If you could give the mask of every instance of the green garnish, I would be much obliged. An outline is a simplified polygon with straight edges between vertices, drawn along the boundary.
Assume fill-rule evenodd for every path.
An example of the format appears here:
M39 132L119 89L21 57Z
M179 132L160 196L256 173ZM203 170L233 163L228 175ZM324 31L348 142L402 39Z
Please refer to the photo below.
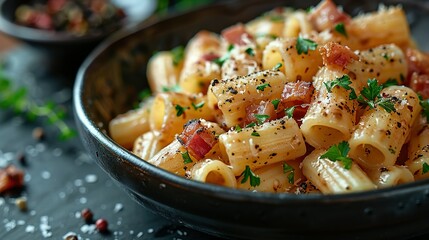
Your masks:
M295 106L291 106L293 107L290 107L286 109L285 110L285 115L289 118L293 118L294 111L296 107Z
M203 100L202 102L201 102L197 104L191 103L191 104L194 109L195 110L196 110L203 107L205 103Z
M348 33L347 35L346 29L344 23L340 23L336 24L334 28L336 32L340 33L341 34L347 38L348 38Z
M279 109L278 108L278 104L279 106L280 100L279 99L275 99L270 102L273 104L275 110Z
M171 86L162 86L162 91L165 92L179 92L181 91L181 87L178 85L175 85Z
M424 174L428 172L429 172L429 163L428 165L425 161L422 166L422 174Z
M382 55L384 59L389 60L389 55L387 53L383 53L383 55Z
M391 98L384 97L380 95L381 90L383 89L383 85L378 85L376 79L368 79L367 83L368 87L364 87L362 91L360 92L361 94L357 99L359 103L360 106L364 107L369 106L371 110L377 106L379 106L383 108L389 113L393 111L394 113L396 110L394 107L394 103L393 103Z
M253 122L248 124L245 126L247 128L256 126L256 124L257 123Z
M383 89L387 87L399 85L397 80L392 78L389 78L385 83L381 84L381 85Z
M259 125L262 125L266 120L270 118L270 116L269 115L259 114L254 114L254 116L256 119Z
M260 136L260 134L254 130L251 134L251 136L261 137Z
M259 176L255 175L248 165L246 165L245 169L242 174L243 176L243 180L242 178L241 182L243 185L249 178L250 180L250 186L255 187L260 185L260 180Z
M184 114L186 109L189 109L189 107L183 107L179 105L175 105L176 112L176 116L178 117Z
M255 56L255 52L254 49L249 47L250 48L248 48L244 51L250 56Z
M139 95L139 100L142 101L150 97L152 94L150 89L147 88L145 89L140 92L139 91L138 97Z
M426 116L426 118L429 123L429 99L422 100L420 95L420 104L422 108L422 113L425 118Z
M270 87L272 86L268 83L263 83L265 84L261 84L256 87L257 90L264 91L264 90L266 87Z
M241 132L242 130L242 128L238 125L236 125L234 129L237 133Z
M227 53L221 57L219 58L214 59L213 62L219 65L220 66L222 66L226 60L230 58L231 51L234 49L234 45L230 44L227 49Z
M331 93L333 88L337 86L338 86L351 91L349 97L350 100L356 99L357 97L355 91L350 85L353 82L349 79L351 78L347 75L343 75L342 77L337 78L334 80L327 82L323 82L329 93Z
M183 61L184 57L184 48L183 46L179 46L177 47L176 47L171 50L172 58L172 62L174 66L177 66Z
M189 154L187 150L186 152L182 153L181 154L183 159L183 163L186 164L194 162L191 160L193 159L191 159Z
M275 22L279 22L284 20L284 17L280 15L271 15L270 18L271 21Z
M350 148L348 142L344 141L343 141L336 145L333 145L328 149L326 153L320 156L322 158L327 158L333 162L337 161L341 161L344 166L345 169L349 170L351 167L352 163L352 159L348 157L347 156L350 150Z
M295 183L294 182L294 168L286 163L283 163L283 173L289 173L287 177L288 178L288 182L291 184Z
M296 48L299 55L303 54L308 54L308 51L311 50L316 50L317 46L317 43L309 39L306 39L299 36L296 43Z
M277 63L273 68L272 70L274 71L278 71L283 65L282 63Z
M15 89L12 85L13 80L8 79L2 72L1 66L0 68L0 108L5 109L10 109L19 114L26 116L28 120L34 120L38 117L42 117L46 118L48 123L54 125L59 130L59 134L58 138L61 140L68 140L76 135L76 131L68 126L65 121L66 114L63 107L56 105L53 101L48 101L44 103L38 103L29 97L27 89L23 87Z

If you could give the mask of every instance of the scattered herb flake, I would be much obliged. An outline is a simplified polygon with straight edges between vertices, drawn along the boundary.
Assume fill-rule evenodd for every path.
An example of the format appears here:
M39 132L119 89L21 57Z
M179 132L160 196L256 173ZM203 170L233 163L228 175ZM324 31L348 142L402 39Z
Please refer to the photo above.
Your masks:
M425 99L427 100L420 100L420 104L422 108L422 113L425 118L426 116L426 119L429 123L429 99Z
M236 125L234 129L237 133L241 132L242 130L242 128L238 125Z
M326 82L323 82L328 92L331 93L333 88L337 86L338 86L350 91L349 99L352 100L357 98L357 96L355 90L349 85L353 82L349 79L351 78L347 75L343 75L342 77L337 78L334 80Z
M248 48L244 51L250 56L255 56L255 52L254 49L249 47L250 48Z
M336 24L334 28L336 32L340 33L341 34L347 38L348 38L348 36L344 23L341 22L341 23Z
M215 59L212 61L220 66L222 66L226 60L230 58L231 52L234 48L234 45L231 44L228 46L227 53L225 54L221 57Z
M186 109L190 109L189 108L180 106L181 105L175 105L176 112L176 116L178 117L184 114Z
M293 118L294 111L296 107L295 106L291 106L293 107L290 107L286 109L285 110L285 115L289 118Z
M261 84L256 87L257 90L264 91L264 90L266 87L270 87L272 86L268 83L263 83L265 84Z
M175 85L171 86L162 86L162 91L165 92L179 92L181 91L181 87L178 85Z
M205 103L203 100L202 102L201 102L197 104L191 103L191 104L194 109L195 110L196 110L203 107Z
M254 114L254 116L256 119L259 125L262 125L266 120L270 118L270 116L269 115L261 114Z
M280 22L284 20L284 17L280 15L271 15L270 18L271 21L274 22Z
M256 131L254 130L251 134L251 136L260 137L260 134Z
M139 91L138 97L139 95L139 100L142 101L150 97L152 94L150 89L147 88L145 89L140 92Z
M352 163L352 159L348 157L347 156L350 149L348 142L344 141L343 141L336 145L333 145L329 148L325 154L321 155L321 158L327 158L333 162L337 161L341 161L344 166L345 169L349 170L351 167Z
M422 166L422 174L424 174L428 172L429 172L429 163L428 165L425 161Z
M245 126L246 128L251 127L253 127L257 125L255 124L257 123L253 122L251 123L250 123Z
M387 87L399 85L398 81L396 79L390 78L387 81L381 85L383 89Z
M294 182L294 168L286 163L283 163L283 173L289 173L287 177L288 178L288 182L291 184L295 183Z
M280 100L279 99L275 99L270 102L273 104L275 110L279 109L278 108L278 104L279 106Z
M179 46L177 47L176 47L171 50L172 58L172 62L174 66L178 66L183 60L184 56L184 48L183 46Z
M250 186L255 187L260 185L260 180L259 176L255 175L248 165L246 165L245 169L242 174L243 176L243 180L242 178L241 183L244 184L249 178L250 180Z
M308 51L311 50L316 50L317 46L317 43L309 39L302 38L300 35L297 39L296 46L297 51L299 55L303 54L308 54Z
M383 108L388 112L394 112L397 110L394 108L394 104L391 99L391 98L381 96L380 93L383 88L383 85L378 85L376 79L368 79L367 84L368 87L364 87L361 91L361 95L357 98L357 102L358 101L360 106L364 107L369 106L371 110L372 109L379 105L379 106Z
M384 59L386 59L388 61L390 59L388 54L387 53L383 53L383 55L382 55Z
M284 65L282 63L278 63L273 67L273 71L277 71Z
M186 164L191 163L193 162L189 155L188 151L181 153L183 159L183 163Z

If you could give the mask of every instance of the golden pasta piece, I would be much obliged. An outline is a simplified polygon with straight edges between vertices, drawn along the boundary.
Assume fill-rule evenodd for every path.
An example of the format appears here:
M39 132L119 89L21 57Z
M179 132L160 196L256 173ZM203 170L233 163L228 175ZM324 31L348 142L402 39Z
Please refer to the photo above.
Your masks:
M327 151L323 149L317 149L307 156L305 158L302 163L302 173L324 194L334 194L354 192L377 189L376 187L369 178L364 171L360 168L358 164L352 163L351 168L346 170L341 161L332 161L326 158L320 158Z
M378 188L384 188L415 181L413 175L407 167L394 165L389 167L377 169L373 169L369 171L367 171L368 175L372 181L376 184Z
M197 163L191 168L190 173L190 179L203 182L229 187L236 188L236 184L237 185L235 176L232 171L230 167L221 161L217 160L207 159Z
M243 128L241 131L231 130L219 136L221 147L228 157L230 164L235 175L238 176L242 173L247 165L253 170L261 167L267 165L282 161L292 160L305 154L306 150L305 143L296 121L285 117L280 119L265 123L259 126Z
M319 69L322 65L322 58L318 50L308 50L308 53L298 53L297 44L297 38L288 38L286 39L277 39L269 43L263 51L263 57L262 61L263 69L273 69L278 63L282 64L280 71L284 72L285 75L288 82L292 81L293 82L299 80L310 82Z
M414 176L416 180L422 179L429 178L429 124L424 116L420 116L412 130L410 139L408 147L408 159L406 164Z
M174 57L172 53L168 51L162 51L153 56L148 63L147 70L147 77L149 85L153 93L158 93L163 92L164 87L172 87L178 85L180 73L183 66L182 61L176 63L174 60Z
M283 35L281 35L285 38L295 38L299 36L300 34L306 36L311 34L314 30L314 29L311 23L308 18L308 14L304 11L300 10L297 10L294 12L286 19L285 24L283 31Z
M391 86L382 90L380 94L390 99L394 104L395 111L389 112L380 106L373 109L367 110L361 118L349 142L351 149L349 155L360 165L365 168L371 169L385 167L389 167L394 165L402 147L410 133L411 127L420 113L420 106L417 94L409 88L404 86Z
M159 151L167 145L170 143L162 140L162 136L161 138L160 133L152 131L148 131L137 138L134 143L133 149L133 153L144 160L147 160L151 158Z

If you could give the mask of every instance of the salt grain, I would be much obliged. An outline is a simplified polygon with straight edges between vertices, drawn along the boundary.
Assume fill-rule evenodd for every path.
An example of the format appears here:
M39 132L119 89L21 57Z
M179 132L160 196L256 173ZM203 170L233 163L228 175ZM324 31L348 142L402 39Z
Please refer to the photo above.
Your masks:
M52 152L53 156L57 157L61 156L63 152L62 149L58 148L55 148Z
M90 174L85 176L85 181L88 183L93 183L97 182L98 178L97 175L94 174Z
M86 204L87 202L87 198L83 197L82 196L79 200L80 203L82 204Z
M31 225L27 225L25 229L25 232L28 233L34 233L35 231L35 226Z
M143 232L139 232L136 236L138 238L142 237L143 236Z
M116 203L114 208L114 212L117 213L123 210L123 204L120 203Z
M61 199L64 199L66 196L67 195L63 192L61 192L58 194Z
M17 225L15 220L7 221L9 220L5 219L5 224L4 226L7 232L13 230Z
M147 231L149 234L154 232L154 229L153 228L149 228Z
M86 224L84 225L83 225L80 229L82 233L89 234L93 234L97 232L96 225L94 224Z
M41 174L42 178L47 180L48 179L52 178L51 177L51 173L48 171L43 171Z
M81 179L77 179L74 181L74 185L77 187L78 187L82 186L83 182Z
M52 236L51 227L49 224L49 218L46 216L41 216L40 221L41 222L39 226L39 228L41 232L43 237L46 238L50 238Z

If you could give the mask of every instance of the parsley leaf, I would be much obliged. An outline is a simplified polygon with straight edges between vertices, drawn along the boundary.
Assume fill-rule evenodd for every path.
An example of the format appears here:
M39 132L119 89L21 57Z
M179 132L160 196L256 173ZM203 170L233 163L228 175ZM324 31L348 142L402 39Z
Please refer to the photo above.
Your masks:
M242 178L241 182L243 185L249 178L250 180L250 186L255 187L260 185L260 180L259 176L255 175L248 165L246 165L245 169L242 174L243 176L243 180Z
M139 91L138 97L139 95L139 100L142 101L150 97L152 94L150 89L147 88L145 89L140 92Z
M424 174L428 172L429 172L429 163L428 165L425 161L422 166L422 174Z
M336 145L332 145L327 151L327 152L319 157L323 158L327 158L333 162L337 161L341 161L343 164L345 169L349 170L351 167L352 163L352 159L348 157L347 156L350 149L348 142L344 141Z
M296 107L294 106L291 107L286 109L285 110L285 115L289 118L293 118L293 114Z
M175 85L171 86L162 86L162 91L165 92L179 92L181 91L181 87L178 85Z
M255 129L251 134L251 136L261 137L259 136L261 135L257 132L256 131Z
M178 66L183 59L184 57L184 48L183 46L179 46L177 47L176 47L171 50L172 58L172 62L174 66Z
M379 105L379 106L383 108L389 113L393 111L394 113L396 110L394 107L394 103L393 103L391 98L384 97L380 95L381 90L383 89L383 85L378 85L376 79L368 79L367 84L368 87L364 87L361 91L361 95L357 98L357 102L358 101L360 106L364 107L369 106L371 110L372 109Z
M422 111L423 117L424 115L429 123L429 99L425 99L427 100L420 100L420 104L422 108Z
M288 178L288 182L291 184L295 183L294 182L294 168L286 163L283 163L283 173L289 173L287 177Z
M270 118L270 116L269 115L259 114L254 114L254 116L256 119L259 125L262 125L266 120Z
M237 133L241 132L242 130L242 128L238 125L236 125L234 129Z
M337 24L336 24L334 28L336 32L340 33L341 34L347 38L348 38L348 35L346 31L344 23L339 23Z
M252 127L256 126L256 123L253 122L248 124L244 127L248 128L246 127Z
M249 47L250 48L248 48L244 51L250 56L255 56L255 52L254 49Z
M204 101L201 102L197 104L195 104L192 102L191 104L194 109L195 110L196 110L203 107L205 103Z
M382 84L381 85L383 89L387 87L399 85L398 81L396 79L390 78L384 83Z
M349 79L351 78L347 75L343 75L342 77L337 78L334 80L327 82L323 82L329 93L331 93L333 88L337 86L338 86L351 91L349 97L350 100L356 99L357 98L355 90L349 85L353 82Z
M234 48L234 45L231 44L228 46L227 53L222 56L222 57L214 59L213 62L219 65L220 66L222 66L226 60L230 58L231 52Z
M308 51L311 50L316 50L317 46L317 43L309 39L306 39L299 36L297 39L296 46L297 51L299 55L303 54L308 54Z
M184 114L186 109L190 109L187 107L183 107L179 105L175 105L176 112L176 116L178 117Z
M186 152L182 153L181 154L183 159L183 163L186 164L194 162L191 160L193 159L191 159L189 154L187 150Z
M273 67L273 71L277 71L284 65L282 63L278 63Z
M263 83L265 84L261 84L256 87L257 90L264 91L264 90L266 87L270 87L272 86L268 83Z
M279 109L278 108L278 104L279 106L280 100L279 99L275 99L270 102L273 104L275 110Z

